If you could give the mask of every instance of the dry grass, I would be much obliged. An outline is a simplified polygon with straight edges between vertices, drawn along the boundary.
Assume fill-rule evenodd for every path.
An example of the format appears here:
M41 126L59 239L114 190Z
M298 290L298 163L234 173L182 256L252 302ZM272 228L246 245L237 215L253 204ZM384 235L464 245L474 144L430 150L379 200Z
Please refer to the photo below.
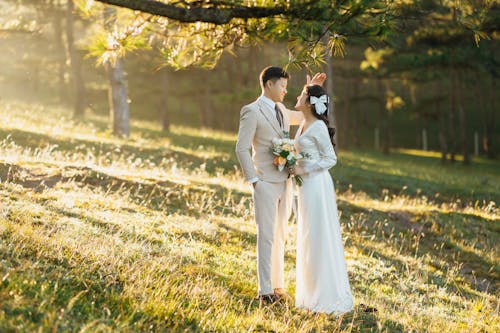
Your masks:
M365 314L358 308L341 318L304 312L290 307L260 309L252 300L256 293L255 239L250 192L238 169L233 151L235 135L204 130L176 127L166 136L153 124L139 121L133 124L134 135L128 141L111 137L103 119L94 116L82 124L63 117L69 110L4 102L0 106L3 121L0 130L0 332L54 331L95 332L246 332L261 331L294 332L494 332L500 329L498 300L500 275L499 258L499 163L477 159L472 167L442 166L433 155L420 156L415 152L397 152L389 157L366 151L340 152L340 164L331 171L336 182L349 271L356 304L365 303L379 308L378 314ZM289 292L294 294L295 224L291 223L286 255L286 276Z

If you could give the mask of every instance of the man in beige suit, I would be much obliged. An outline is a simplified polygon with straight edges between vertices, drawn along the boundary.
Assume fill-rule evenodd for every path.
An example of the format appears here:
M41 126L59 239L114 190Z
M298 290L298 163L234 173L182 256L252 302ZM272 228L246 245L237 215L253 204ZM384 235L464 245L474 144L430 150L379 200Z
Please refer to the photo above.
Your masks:
M273 138L284 138L284 132L289 132L290 125L298 125L303 119L302 113L298 111L292 111L285 108L282 102L287 92L287 86L289 75L281 67L267 67L260 73L260 82L263 94L254 102L243 107L240 113L240 123L236 148L236 153L246 179L253 187L254 212L257 229L257 257L258 279L258 294L261 303L273 303L280 299L286 299L290 297L284 289L284 253L287 230L287 223L291 213L292 192L291 187L291 180L286 169L280 172L273 163L272 144ZM307 79L308 84L322 84L327 77L324 73L314 75L313 80Z

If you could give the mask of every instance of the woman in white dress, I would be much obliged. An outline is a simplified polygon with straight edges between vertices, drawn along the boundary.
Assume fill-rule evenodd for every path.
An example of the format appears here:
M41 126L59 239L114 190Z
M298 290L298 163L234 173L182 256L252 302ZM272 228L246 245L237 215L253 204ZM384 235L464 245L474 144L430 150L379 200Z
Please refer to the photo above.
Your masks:
M295 302L297 307L317 312L340 314L353 310L353 299L348 278L337 208L334 186L328 170L335 165L337 160L333 145L334 128L328 128L327 112L328 98L323 88L317 85L305 87L297 102L295 108L303 112L304 119L297 132L295 139L295 144L297 151L307 153L308 157L300 160L296 167L290 170L291 174L301 175L303 183L299 190L298 201L296 283L296 295Z

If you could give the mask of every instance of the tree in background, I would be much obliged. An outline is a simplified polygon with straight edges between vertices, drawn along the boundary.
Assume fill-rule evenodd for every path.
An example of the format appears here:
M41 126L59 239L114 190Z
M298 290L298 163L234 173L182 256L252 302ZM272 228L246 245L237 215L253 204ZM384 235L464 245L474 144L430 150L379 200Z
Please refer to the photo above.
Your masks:
M82 73L82 65L81 56L79 55L75 45L74 36L74 23L75 19L74 6L74 0L68 0L66 6L66 30L67 52L67 56L71 69L71 78L73 89L74 117L79 118L83 117L86 106L85 93L85 86Z
M492 24L499 16L499 6L493 2L467 1L452 3L430 0L417 3L403 14L411 19L404 22L403 33L399 35L393 35L385 41L388 45L375 52L368 52L362 66L369 68L379 76L391 77L412 82L411 86L417 90L425 83L433 83L435 89L429 93L434 96L419 103L414 99L412 104L414 112L420 115L429 115L430 104L435 104L437 109L435 118L439 120L439 133L442 156L442 160L446 161L448 154L450 161L454 161L459 149L463 156L464 165L470 163L471 134L468 125L469 114L482 110L466 110L465 98L469 89L474 87L472 78L484 77L486 82L498 80L498 59L495 58L490 41L481 39L498 38L498 26ZM494 109L487 113L484 101L487 96L476 89L477 95L473 96L488 119L495 120L491 115ZM494 120L489 125L494 129ZM476 108L478 104L468 104ZM442 107L447 101L448 107Z
M239 1L203 1L182 2L170 1L127 1L113 0L100 2L140 11L118 17L116 25L123 27L121 32L112 32L108 29L97 33L89 47L92 56L97 57L99 63L120 63L124 53L142 48L151 47L158 49L162 57L162 65L171 66L177 69L184 69L195 66L206 68L214 68L224 51L232 52L236 47L248 47L262 40L288 41L289 65L302 66L320 65L324 63L327 52L339 55L343 54L345 35L351 35L361 37L381 37L387 30L389 8L384 1L356 1L352 0L299 2L279 1L263 1L258 5L243 4ZM123 108L119 123L114 121L114 133L127 134L126 103L121 103ZM211 103L203 97L206 110L202 119L205 124L211 124ZM81 2L81 6L89 12L98 5L94 2ZM210 96L211 91L204 91L201 95ZM115 107L115 117L118 111Z
M129 101L127 85L124 68L123 60L123 56L115 53L114 56L104 60L103 64L105 67L109 82L109 98L110 118L112 123L113 133L115 135L128 137L130 134L130 126L129 122L130 114L128 101ZM108 33L107 41L107 47L114 48L116 44L114 36L118 33L116 28L117 13L116 9L111 7L104 7L104 14L105 28Z
M29 61L24 61L28 68L23 68L28 74L32 85L38 89L45 85L50 87L55 75L56 81L54 88L61 103L73 102L74 108L73 117L82 117L87 105L85 99L85 87L81 64L83 55L76 47L74 33L76 20L81 21L73 9L73 0L7 0L2 9L4 22L0 22L5 28L0 30L11 36L21 34L25 35L27 41L24 46L25 56L34 57ZM44 70L48 70L52 76L48 78L42 77Z
M271 17L251 18L235 18L224 24L209 22L182 22L138 11L117 9L114 29L106 31L103 19L104 6L96 2L89 6L87 0L74 0L79 9L69 17L67 0L48 1L9 0L0 4L4 14L0 20L0 35L4 46L0 78L26 81L26 87L37 91L25 96L32 99L37 95L71 97L72 93L61 94L60 83L64 82L64 89L77 95L73 65L70 49L70 26L73 18L74 59L81 60L81 70L86 99L85 106L98 113L108 112L108 77L103 67L93 68L95 59L101 65L117 56L122 59L127 99L132 116L138 119L161 119L166 130L172 123L234 131L237 125L239 107L258 94L257 73L263 67L270 64L288 65L292 75L288 104L294 103L295 81L309 71L319 70L329 62L331 66L327 69L333 90L338 138L342 149L353 147L374 147L374 128L379 128L380 148L401 147L440 149L446 159L450 159L454 137L455 154L462 152L461 124L465 124L469 151L474 131L479 131L484 153L492 156L499 145L495 123L497 50L498 8L493 5L468 13L466 8L457 12L455 25L458 54L471 53L462 60L461 76L456 77L458 95L462 100L464 121L460 123L460 113L456 110L450 122L452 79L447 58L452 57L444 46L454 44L432 37L425 29L438 31L440 26L449 27L451 4L440 8L431 1L394 1L392 7L371 1L359 2L359 6L369 4L356 12L353 1L300 3L312 12L301 18L293 17L292 11ZM369 66L362 71L360 64L367 59L367 45L373 57L387 49L394 51L382 57L377 70ZM162 2L192 10L209 8L211 2ZM56 14L60 15L60 38L59 49L55 35ZM95 58L83 58L82 46L85 39L87 51ZM334 10L327 6L336 6L346 11L333 18ZM429 145L424 147L423 139L426 128L429 134ZM318 7L330 12L323 17L315 11ZM478 48L473 43L475 34L480 42ZM326 18L340 22L329 26ZM222 9L237 5L229 1ZM444 30L443 36L451 35L452 30ZM347 57L327 57L345 53ZM263 0L258 6L271 6ZM381 129L387 119L388 130ZM8 87L2 87L2 95L6 94ZM57 13L49 8L60 8ZM319 20L310 19L314 14ZM210 67L210 73L202 71Z

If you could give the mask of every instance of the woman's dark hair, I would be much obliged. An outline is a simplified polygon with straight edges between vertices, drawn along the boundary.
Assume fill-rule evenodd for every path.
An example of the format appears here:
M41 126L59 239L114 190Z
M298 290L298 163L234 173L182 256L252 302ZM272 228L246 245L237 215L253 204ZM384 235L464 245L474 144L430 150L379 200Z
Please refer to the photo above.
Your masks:
M311 105L311 111L314 116L318 119L323 120L326 125L327 126L332 145L335 147L336 146L334 138L335 132L335 128L331 127L329 123L328 116L328 105L330 101L329 96L325 105L327 109L324 113L320 115L316 113L315 105ZM306 88L307 96L308 94L307 102L310 103L310 96L321 97L322 95L326 95L326 91L322 86L316 85L307 85Z
M280 67L270 66L263 69L260 75L260 82L263 88L264 87L265 87L266 82L270 80L271 80L275 81L280 79L281 78L289 79L290 75L282 68Z

